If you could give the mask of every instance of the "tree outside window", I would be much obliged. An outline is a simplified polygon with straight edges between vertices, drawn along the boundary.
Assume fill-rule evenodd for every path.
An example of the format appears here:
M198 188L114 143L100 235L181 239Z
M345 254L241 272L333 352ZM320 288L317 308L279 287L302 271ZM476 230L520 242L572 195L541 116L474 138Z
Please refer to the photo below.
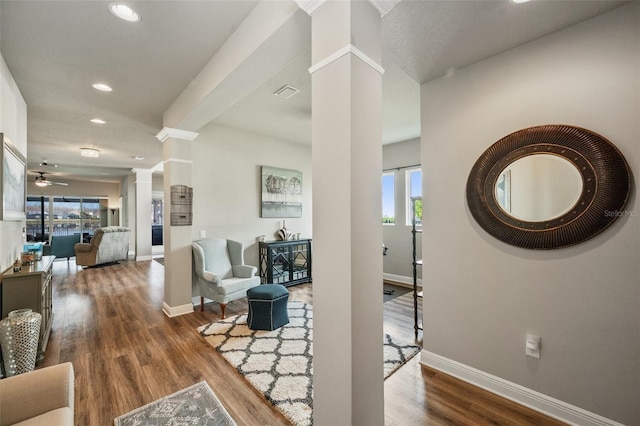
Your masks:
M382 174L382 223L385 225L395 225L395 174L392 172L388 172Z
M412 197L422 197L422 183L421 168L414 169L406 170L405 174L406 186L406 225L410 226L413 224L412 209ZM415 218L417 227L422 225L422 199L420 199L415 201Z

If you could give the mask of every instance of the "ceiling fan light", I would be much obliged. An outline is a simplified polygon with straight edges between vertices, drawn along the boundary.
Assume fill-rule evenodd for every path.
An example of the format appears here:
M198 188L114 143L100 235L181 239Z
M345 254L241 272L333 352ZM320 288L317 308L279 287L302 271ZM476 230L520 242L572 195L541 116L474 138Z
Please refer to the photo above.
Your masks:
M97 149L89 148L80 148L81 156L91 158L98 158L99 156L99 152Z
M36 179L35 184L35 185L39 187L43 187L48 186L47 181L38 179Z

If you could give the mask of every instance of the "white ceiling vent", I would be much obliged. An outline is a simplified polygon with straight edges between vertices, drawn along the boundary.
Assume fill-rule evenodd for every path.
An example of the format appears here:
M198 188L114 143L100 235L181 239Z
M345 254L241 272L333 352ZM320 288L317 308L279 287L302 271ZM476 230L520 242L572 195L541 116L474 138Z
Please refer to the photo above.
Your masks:
M300 90L294 87L289 85L285 85L276 91L274 94L275 95L285 99L288 99L297 94Z

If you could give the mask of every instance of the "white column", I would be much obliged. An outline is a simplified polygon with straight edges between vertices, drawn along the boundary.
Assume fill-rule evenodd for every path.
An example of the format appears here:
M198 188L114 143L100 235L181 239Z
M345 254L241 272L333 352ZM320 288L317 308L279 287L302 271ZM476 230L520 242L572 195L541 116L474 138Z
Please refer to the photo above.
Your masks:
M164 210L163 214L165 281L163 310L167 316L171 317L193 312L192 297L192 254L191 250L192 234L192 226L171 226L171 185L184 185L192 188L192 174L191 141L197 137L198 133L165 127L156 136L163 144L164 170L163 174L164 194Z
M148 169L133 169L135 176L135 255L136 261L143 260L152 260L151 220L152 206L151 207L152 193L152 170Z
M382 239L380 178L382 169L381 118L381 53L380 38L381 16L371 3L362 1L326 1L312 11L312 112L313 227L314 245L314 423L318 425L384 425L384 406L382 292Z

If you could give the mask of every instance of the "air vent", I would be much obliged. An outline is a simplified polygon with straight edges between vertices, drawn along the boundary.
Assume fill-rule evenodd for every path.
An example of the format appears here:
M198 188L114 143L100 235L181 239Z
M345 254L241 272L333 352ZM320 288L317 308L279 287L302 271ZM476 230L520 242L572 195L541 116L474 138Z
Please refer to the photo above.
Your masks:
M299 92L299 89L289 85L285 85L276 91L274 94L275 95L285 99L288 99L295 95Z

